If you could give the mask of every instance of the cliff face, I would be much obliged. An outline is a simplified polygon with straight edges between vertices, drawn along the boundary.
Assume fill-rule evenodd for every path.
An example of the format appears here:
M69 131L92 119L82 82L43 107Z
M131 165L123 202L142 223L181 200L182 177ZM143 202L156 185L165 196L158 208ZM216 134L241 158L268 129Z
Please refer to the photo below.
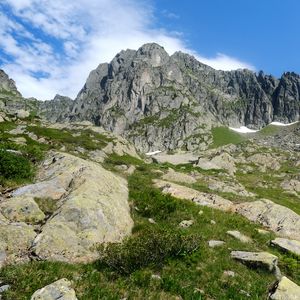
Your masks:
M59 116L59 121L70 120L89 120L109 130L122 135L133 141L138 148L144 151L159 149L166 149L183 148L189 150L206 148L212 138L209 134L211 125L220 124L236 127L243 125L253 128L261 128L274 120L286 122L291 122L299 120L300 102L300 76L294 73L285 73L280 80L262 73L256 74L248 70L240 70L227 72L216 70L199 62L192 56L179 52L169 56L163 48L156 44L146 44L137 51L130 50L122 51L108 64L100 64L97 69L91 72L86 83L71 106L69 113Z
M91 72L85 84L74 101L66 97L58 96L52 101L41 103L39 109L40 113L53 122L60 121L76 121L87 120L102 126L107 130L120 134L134 142L137 148L143 151L182 149L187 150L206 149L211 140L211 125L226 125L234 127L245 126L252 128L260 128L274 121L291 122L299 120L300 108L300 76L294 73L284 73L280 79L261 73L257 74L248 70L224 71L219 71L201 63L191 56L177 51L171 56L160 46L156 44L146 44L136 51L132 50L121 51L110 63L101 64Z

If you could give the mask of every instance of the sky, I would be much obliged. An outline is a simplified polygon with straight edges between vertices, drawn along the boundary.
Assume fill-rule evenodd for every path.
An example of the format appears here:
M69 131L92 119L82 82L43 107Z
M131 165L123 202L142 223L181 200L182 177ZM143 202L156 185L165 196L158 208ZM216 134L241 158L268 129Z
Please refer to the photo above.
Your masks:
M163 46L170 55L179 50L193 55L200 61L217 69L226 70L246 68L256 72L260 70L278 77L285 71L292 71L300 73L300 23L299 19L300 1L296 0L141 0L9 0L0 0L0 68L16 81L17 87L25 97L35 97L42 100L51 99L57 94L65 95L74 98L82 87L90 71L96 68L99 63L108 62L122 49L137 49L145 43L156 42Z

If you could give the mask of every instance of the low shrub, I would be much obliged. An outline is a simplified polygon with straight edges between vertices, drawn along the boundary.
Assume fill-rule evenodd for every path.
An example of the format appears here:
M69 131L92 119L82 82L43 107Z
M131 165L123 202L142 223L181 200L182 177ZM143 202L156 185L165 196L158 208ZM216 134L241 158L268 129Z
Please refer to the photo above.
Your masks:
M28 159L20 155L1 149L0 150L0 177L5 180L16 180L31 179L33 175L32 165Z
M156 267L161 267L165 260L189 254L197 250L200 244L200 236L194 234L186 235L179 231L172 231L168 229L162 229L155 226L153 228L149 228L129 237L122 242L124 243L111 243L99 246L100 258L100 262L109 267L122 274L129 274L141 268L149 266Z

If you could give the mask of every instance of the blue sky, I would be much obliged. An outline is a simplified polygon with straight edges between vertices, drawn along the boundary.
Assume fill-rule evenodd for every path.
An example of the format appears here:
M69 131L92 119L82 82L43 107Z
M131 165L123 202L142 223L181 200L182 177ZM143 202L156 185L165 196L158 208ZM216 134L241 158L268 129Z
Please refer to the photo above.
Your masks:
M240 68L247 68L257 71L261 69L278 77L283 71L294 71L300 73L300 23L298 15L300 10L300 0L189 0L185 1L179 0L81 0L74 1L61 0L0 0L0 68L4 69L16 82L19 89L26 97L32 96L42 99L52 99L57 92L74 98L83 85L90 71L100 63L110 61L116 53L125 48L136 49L146 42L158 42L171 54L178 50L190 53L203 62L217 69L229 70Z

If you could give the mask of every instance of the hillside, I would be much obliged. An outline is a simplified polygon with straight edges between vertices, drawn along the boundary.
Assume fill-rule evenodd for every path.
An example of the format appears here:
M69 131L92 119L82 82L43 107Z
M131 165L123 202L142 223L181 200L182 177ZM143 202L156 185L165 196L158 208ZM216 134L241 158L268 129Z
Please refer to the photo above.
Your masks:
M0 75L0 300L114 299L288 299L300 299L300 162L299 83L299 76L293 73L285 73L280 80L273 77L244 70L228 72L217 71L196 61L192 56L177 52L171 57L157 44L146 44L137 51L127 50L118 54L110 64L103 64L90 74L86 84L75 100L58 95L52 101L42 102L32 98L24 99L13 82L3 71ZM239 133L227 126L235 128L245 126L262 130L250 133ZM272 121L294 123L287 126Z

